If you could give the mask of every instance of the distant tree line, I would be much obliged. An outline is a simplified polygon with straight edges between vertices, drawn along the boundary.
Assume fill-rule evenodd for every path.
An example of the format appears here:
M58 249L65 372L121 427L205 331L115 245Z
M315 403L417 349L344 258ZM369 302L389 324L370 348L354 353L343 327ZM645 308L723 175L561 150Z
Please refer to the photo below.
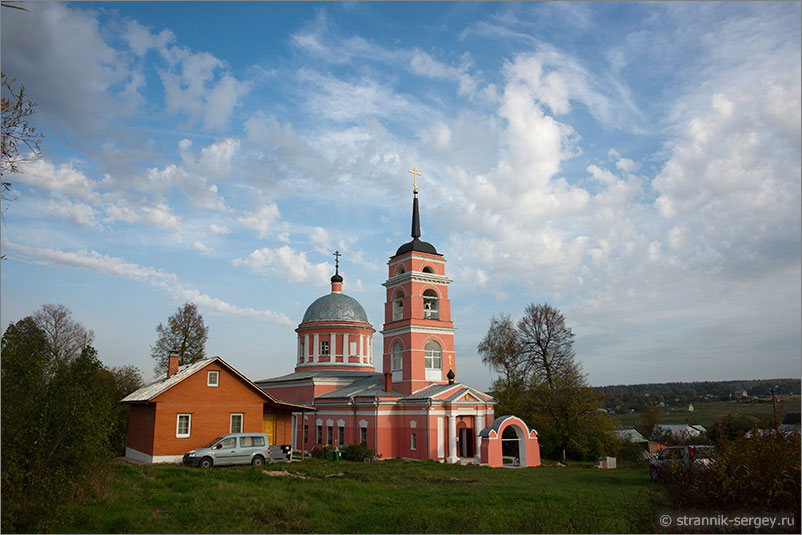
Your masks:
M644 407L661 403L668 405L680 405L704 401L743 400L742 394L746 392L748 400L753 396L760 398L770 397L773 387L776 395L800 394L801 388L800 379L782 378L784 379L753 380L656 383L594 387L593 390L601 396L602 405L617 412L641 411Z

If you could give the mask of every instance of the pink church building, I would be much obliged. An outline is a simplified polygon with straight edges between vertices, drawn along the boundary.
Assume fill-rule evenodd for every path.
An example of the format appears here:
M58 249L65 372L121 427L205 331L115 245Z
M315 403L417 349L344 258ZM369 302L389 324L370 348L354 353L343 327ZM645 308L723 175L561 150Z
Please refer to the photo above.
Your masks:
M364 443L383 458L397 457L448 462L480 462L500 467L502 440L517 440L521 466L536 466L540 464L537 434L516 417L494 418L495 400L489 395L456 380L457 360L454 349L454 325L452 321L445 258L431 244L421 240L418 192L415 186L412 216L412 240L400 246L388 263L388 277L384 284L386 296L381 348L377 352L373 344L374 329L360 303L343 292L343 278L339 273L339 257L329 293L315 300L307 309L297 329L297 353L294 373L255 382L274 399L314 406L314 412L293 413L292 448L310 451L317 445ZM509 426L515 433L502 433Z

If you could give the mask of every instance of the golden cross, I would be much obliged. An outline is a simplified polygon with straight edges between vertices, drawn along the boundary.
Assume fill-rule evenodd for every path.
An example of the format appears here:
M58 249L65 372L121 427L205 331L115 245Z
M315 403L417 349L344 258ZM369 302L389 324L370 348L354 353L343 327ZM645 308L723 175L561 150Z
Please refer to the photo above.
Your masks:
M416 182L417 176L422 176L422 175L416 168L412 168L414 169L408 171L413 174L414 189L414 193L417 194L417 187Z
M449 368L453 367L452 366L452 357L454 356L450 355L448 356L449 364Z

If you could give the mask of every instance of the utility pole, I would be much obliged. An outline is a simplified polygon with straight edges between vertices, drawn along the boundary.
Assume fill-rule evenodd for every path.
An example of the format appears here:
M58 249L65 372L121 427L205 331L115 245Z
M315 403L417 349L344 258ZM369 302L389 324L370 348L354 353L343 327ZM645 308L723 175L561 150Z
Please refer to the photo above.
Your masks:
M770 391L772 396L773 414L773 423L775 430L778 426L777 415L776 411L775 386L771 386Z

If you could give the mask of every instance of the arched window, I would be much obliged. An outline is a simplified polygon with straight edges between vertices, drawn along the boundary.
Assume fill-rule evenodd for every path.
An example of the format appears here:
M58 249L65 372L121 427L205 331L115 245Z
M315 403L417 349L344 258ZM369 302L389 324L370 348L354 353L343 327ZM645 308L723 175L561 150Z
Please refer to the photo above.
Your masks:
M442 371L442 353L441 346L436 341L430 340L425 346L425 366L426 370L433 370Z
M406 272L402 266L398 268L396 272L396 276L400 275Z
M393 302L392 306L393 310L393 321L397 321L403 319L403 300L404 296L403 292L400 290L395 293L393 298Z
M425 273L433 274L434 272L434 270L429 266L425 266L422 271Z
M400 342L395 342L392 347L391 356L391 368L393 372L402 370L402 346Z
M424 319L429 319L438 320L439 318L438 298L437 293L433 290L429 289L423 292L424 312Z

